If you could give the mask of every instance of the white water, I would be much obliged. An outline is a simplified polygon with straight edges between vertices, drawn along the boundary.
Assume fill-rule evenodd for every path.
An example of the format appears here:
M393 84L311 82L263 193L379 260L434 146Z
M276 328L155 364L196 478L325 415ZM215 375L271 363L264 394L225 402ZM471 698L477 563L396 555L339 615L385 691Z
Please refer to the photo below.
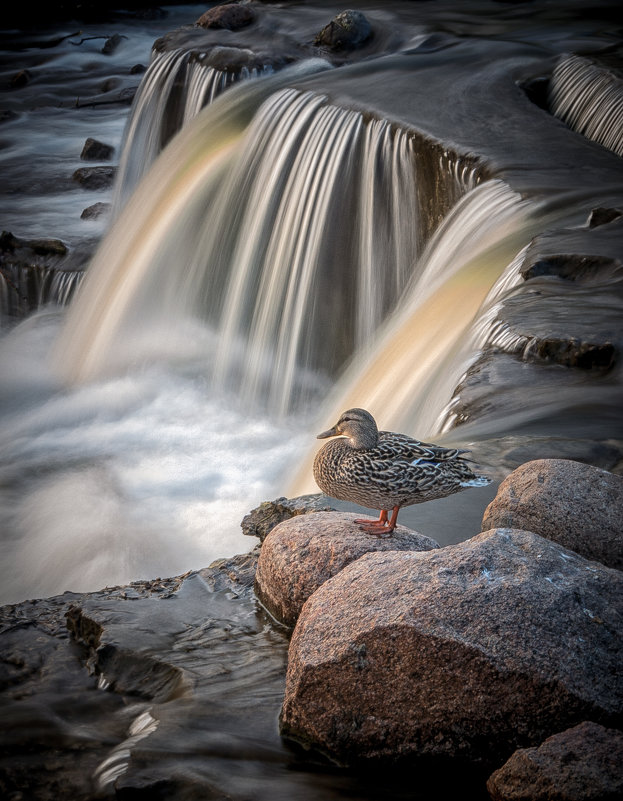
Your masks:
M232 89L189 123L157 160L99 250L75 304L57 352L63 371L74 381L120 370L152 353L153 338L176 337L175 331L190 318L204 318L218 333L218 347L210 374L216 386L234 391L253 407L266 403L273 414L283 415L310 399L354 351L363 346L396 303L418 265L418 198L412 136L381 121L364 121L362 114L332 107L323 96L278 88L294 76L283 74ZM319 69L323 64L312 63L297 69ZM474 180L468 174L459 194ZM268 97L254 115L261 98Z
M255 543L241 534L240 520L258 502L282 494L281 475L302 445L306 432L295 430L295 420L277 425L265 417L240 412L232 401L215 396L206 382L202 358L196 356L207 336L204 328L188 330L185 342L169 343L170 351L160 347L158 361L145 368L111 378L91 381L66 390L51 373L49 352L63 322L62 312L41 312L24 322L0 341L0 369L4 378L0 392L0 527L3 533L0 557L1 603L71 591L91 590L142 578L173 575L209 564L215 558L248 550Z
M234 83L238 81L269 74L273 71L269 65L262 69L246 67L237 72L223 71L202 63L191 51L174 50L161 53L154 51L149 65L134 99L130 115L124 131L122 153L119 163L113 198L113 216L117 215L143 176L147 173L153 162L176 132Z
M447 417L447 406L454 388L481 345L479 332L499 296L516 277L518 253L541 224L534 221L535 205L522 199L502 182L495 180L485 182L473 189L455 205L438 229L421 259L421 268L414 276L395 312L366 348L359 352L322 408L320 427L334 423L345 409L357 406L368 409L384 429L408 432L424 441L437 437ZM311 470L314 448L310 451L287 490L290 496L314 491Z
M623 81L607 70L582 57L570 55L560 58L550 81L549 100L552 112L579 133L611 150L619 156L623 156Z
M241 517L260 501L288 493L287 480L307 449L319 417L327 417L331 402L314 417L300 400L323 396L322 359L348 331L341 360L358 349L360 356L341 382L338 406L363 405L376 412L385 428L402 421L398 412L411 415L403 429L418 434L433 427L463 366L456 349L490 288L527 237L528 206L499 181L475 187L472 173L449 175L455 191L466 192L419 260L417 235L419 204L411 135L330 105L323 96L281 88L292 76L281 74L235 88L191 120L158 158L102 244L65 321L60 313L39 313L16 328L1 342L0 369L8 378L0 397L4 410L0 432L3 549L0 571L3 601L87 589L196 568L253 545L240 532ZM375 330L400 299L396 312L375 340ZM301 69L326 69L322 62ZM57 376L72 378L68 387Z

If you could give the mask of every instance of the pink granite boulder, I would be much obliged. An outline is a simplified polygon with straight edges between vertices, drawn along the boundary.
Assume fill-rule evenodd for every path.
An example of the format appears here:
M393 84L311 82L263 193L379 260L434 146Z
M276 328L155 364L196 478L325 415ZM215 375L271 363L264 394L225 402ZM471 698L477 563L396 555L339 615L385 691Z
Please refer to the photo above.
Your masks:
M610 567L623 569L623 477L583 463L560 459L543 459L527 462L516 469L501 483L496 496L485 511L482 524L483 532L492 528L515 528L533 531L574 551L589 559L599 561Z
M378 537L364 532L352 521L360 516L353 513L317 512L291 518L280 523L270 531L263 543L258 562L255 585L256 596L274 618L287 625L294 625L307 598L326 581L362 555L371 551L426 551L440 547L434 540L399 525L391 536Z
M623 573L587 559L531 532L495 529L453 546L424 552L366 553L323 584L305 603L291 639L285 694L280 720L282 735L326 753L343 765L378 759L415 761L420 765L461 764L490 770L499 766L519 747L537 745L552 734L589 719L598 719L606 725L619 726L623 715Z

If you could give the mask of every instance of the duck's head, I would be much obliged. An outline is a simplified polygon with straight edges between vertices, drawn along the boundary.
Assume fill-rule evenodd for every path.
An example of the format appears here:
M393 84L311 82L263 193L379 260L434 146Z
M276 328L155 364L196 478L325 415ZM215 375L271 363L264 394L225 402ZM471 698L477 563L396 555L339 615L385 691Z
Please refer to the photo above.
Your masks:
M346 437L353 448L362 449L375 447L378 442L378 431L376 423L371 414L364 409L354 408L346 411L341 415L338 421L332 428L317 435L318 439L334 437Z

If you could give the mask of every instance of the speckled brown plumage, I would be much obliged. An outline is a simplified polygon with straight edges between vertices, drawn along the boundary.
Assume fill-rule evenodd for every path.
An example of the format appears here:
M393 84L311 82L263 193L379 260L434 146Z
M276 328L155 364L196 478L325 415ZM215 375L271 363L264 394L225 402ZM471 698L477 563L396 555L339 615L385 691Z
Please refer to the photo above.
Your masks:
M355 521L371 533L380 534L393 531L399 508L446 496L470 486L484 486L491 482L487 477L475 474L464 457L465 451L424 443L402 434L378 430L373 415L362 409L351 409L344 412L334 427L318 435L318 438L336 437L323 446L316 456L313 468L314 477L320 489L329 496L382 511L378 521L361 520ZM394 513L388 522L388 509Z

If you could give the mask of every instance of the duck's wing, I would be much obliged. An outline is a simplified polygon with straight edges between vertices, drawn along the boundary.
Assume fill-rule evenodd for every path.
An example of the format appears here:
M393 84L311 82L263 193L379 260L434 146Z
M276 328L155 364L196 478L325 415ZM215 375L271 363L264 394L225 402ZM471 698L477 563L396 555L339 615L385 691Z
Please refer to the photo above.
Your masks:
M379 458L409 463L442 462L462 458L470 451L459 449L450 449L416 440L406 435L382 431L379 434L379 442L375 449Z

